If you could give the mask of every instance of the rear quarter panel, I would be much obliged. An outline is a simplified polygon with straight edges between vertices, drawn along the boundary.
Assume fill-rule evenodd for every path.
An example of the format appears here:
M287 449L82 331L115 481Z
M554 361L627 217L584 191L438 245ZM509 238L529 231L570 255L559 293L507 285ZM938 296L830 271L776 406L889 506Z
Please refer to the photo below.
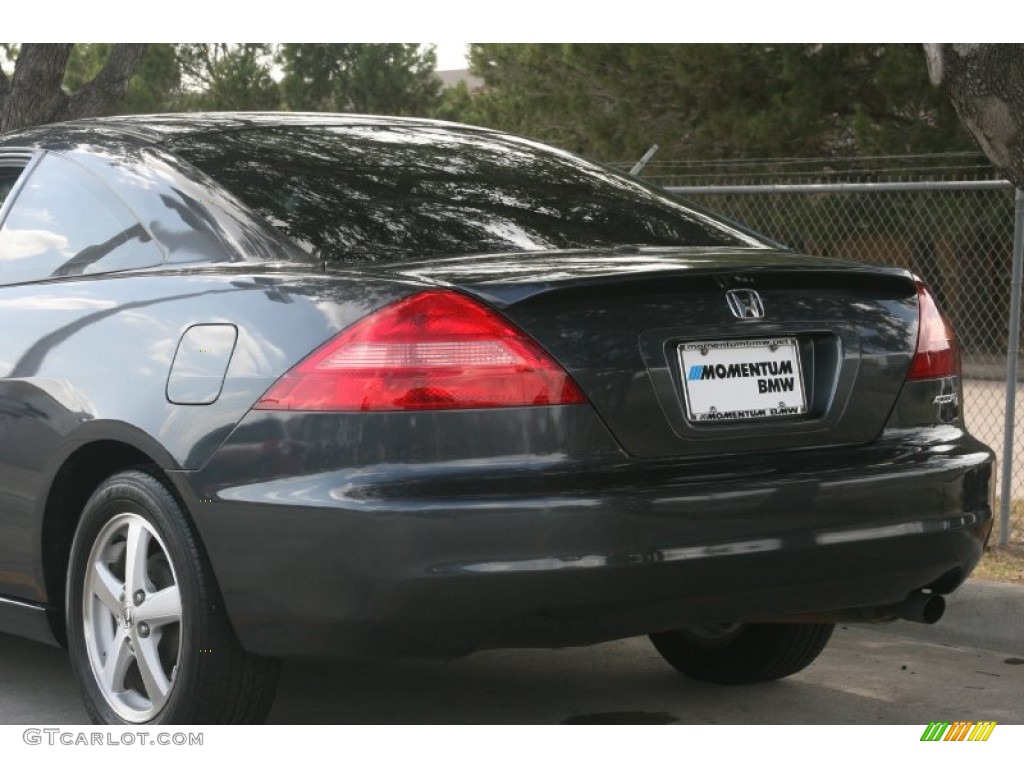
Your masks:
M50 482L66 458L86 442L111 438L133 445L166 469L198 469L274 380L337 331L410 289L391 280L266 271L239 266L216 269L163 271L72 279L0 288L0 422L0 595L46 602L40 561L42 518ZM168 375L180 337L190 326L200 323L234 324L239 333L220 397L210 405L175 405L166 397Z

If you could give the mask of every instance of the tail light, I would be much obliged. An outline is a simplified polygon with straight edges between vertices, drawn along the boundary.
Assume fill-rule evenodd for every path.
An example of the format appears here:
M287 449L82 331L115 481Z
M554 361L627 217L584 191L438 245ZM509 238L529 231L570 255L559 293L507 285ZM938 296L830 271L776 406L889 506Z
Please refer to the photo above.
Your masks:
M294 367L271 387L256 405L256 409L316 411L381 411L459 409L586 403L582 392L564 369L521 330L479 302L451 291L433 290L419 293L387 306L347 328Z
M916 349L908 375L908 380L921 380L934 379L961 375L959 352L954 331L948 320L940 311L933 297L922 281L916 282L919 307L919 329Z

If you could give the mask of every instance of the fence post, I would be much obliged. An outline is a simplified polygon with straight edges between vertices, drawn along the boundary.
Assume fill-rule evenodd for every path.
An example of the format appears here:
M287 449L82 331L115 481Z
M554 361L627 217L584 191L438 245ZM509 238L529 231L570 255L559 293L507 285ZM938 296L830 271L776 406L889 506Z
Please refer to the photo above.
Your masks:
M634 176L638 176L643 169L656 153L659 149L659 144L653 144L634 166L629 170L629 175Z
M1011 481L1014 441L1016 392L1019 354L1022 282L1024 270L1024 191L1018 188L1015 192L1015 215L1008 343L1004 437L1002 463L999 546L1008 546L1009 540L1011 497Z

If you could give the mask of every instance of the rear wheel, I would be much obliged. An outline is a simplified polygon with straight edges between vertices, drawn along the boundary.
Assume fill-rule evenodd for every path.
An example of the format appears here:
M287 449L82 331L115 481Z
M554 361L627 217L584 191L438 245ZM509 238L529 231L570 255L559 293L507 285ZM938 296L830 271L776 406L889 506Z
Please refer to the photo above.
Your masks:
M233 633L206 557L187 517L166 487L150 473L134 470L112 476L95 491L86 506L76 532L69 565L67 603L69 649L87 711L94 722L104 724L254 723L263 721L271 705L277 677L277 662L246 654Z
M650 635L652 642L663 658L684 675L696 680L729 685L753 683L783 678L802 670L815 660L825 647L834 629L834 623L818 624L725 624L703 625Z

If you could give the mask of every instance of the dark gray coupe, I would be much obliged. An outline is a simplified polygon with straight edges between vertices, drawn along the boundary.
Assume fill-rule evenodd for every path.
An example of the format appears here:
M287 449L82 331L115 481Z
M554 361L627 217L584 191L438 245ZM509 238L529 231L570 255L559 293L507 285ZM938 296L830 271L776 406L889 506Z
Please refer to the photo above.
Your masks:
M965 431L956 338L925 285L910 272L791 253L653 188L555 149L494 131L429 121L337 115L215 114L102 119L52 125L0 137L0 630L67 645L90 716L98 723L258 722L271 705L279 657L316 655L455 657L488 647L578 645L648 633L667 662L691 677L725 684L770 680L796 673L821 653L837 620L939 619L945 594L962 584L980 557L991 526L991 452Z

